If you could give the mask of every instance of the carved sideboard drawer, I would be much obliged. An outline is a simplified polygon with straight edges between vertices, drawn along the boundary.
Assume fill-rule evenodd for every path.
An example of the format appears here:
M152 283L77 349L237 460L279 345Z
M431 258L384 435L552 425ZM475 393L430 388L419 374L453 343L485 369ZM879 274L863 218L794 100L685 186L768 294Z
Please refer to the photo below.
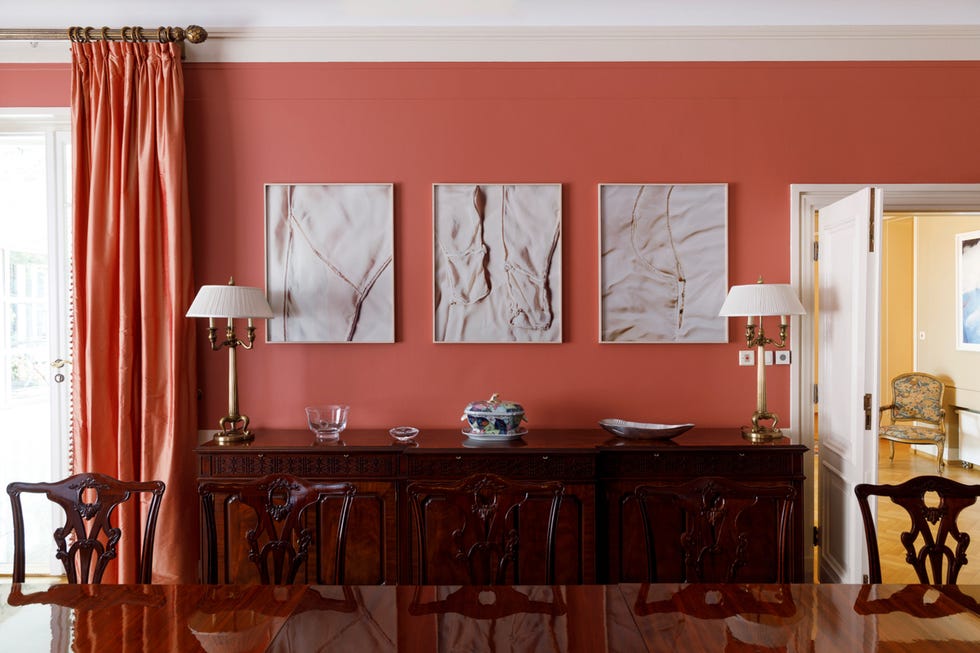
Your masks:
M654 475L659 478L668 477L689 478L703 476L724 476L734 478L748 477L801 476L803 472L801 455L796 451L758 449L715 452L696 452L688 450L642 451L632 451L624 454L612 453L600 455L599 474L602 478L647 477Z
M390 478L395 476L397 471L397 454L336 453L320 454L262 453L236 453L201 455L199 475L203 477L255 477L271 473L285 473L307 478Z
M462 453L456 454L422 455L405 455L404 474L409 478L426 478L430 479L457 478L476 473L491 473L515 479L543 479L568 481L579 480L593 481L595 476L595 457L591 454L548 454L544 453L509 455L496 455Z

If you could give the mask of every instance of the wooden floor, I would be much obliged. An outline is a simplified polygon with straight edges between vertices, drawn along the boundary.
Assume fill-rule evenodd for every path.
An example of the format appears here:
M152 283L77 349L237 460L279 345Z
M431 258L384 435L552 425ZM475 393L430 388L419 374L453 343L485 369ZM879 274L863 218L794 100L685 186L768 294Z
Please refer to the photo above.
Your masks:
M886 583L917 583L915 573L905 560L905 551L899 540L900 533L909 530L909 519L906 512L887 499L881 499L878 508L878 537L882 568L882 580ZM879 449L879 471L878 484L896 484L915 476L936 474L936 458L926 453L911 453L911 447L904 445L896 445L895 461L890 461L888 442L881 442ZM960 514L959 524L960 530L971 534L971 546L967 551L968 563L960 573L958 584L980 584L980 501ZM980 484L980 466L974 469L966 470L958 463L951 463L946 466L942 475L947 478L969 484Z

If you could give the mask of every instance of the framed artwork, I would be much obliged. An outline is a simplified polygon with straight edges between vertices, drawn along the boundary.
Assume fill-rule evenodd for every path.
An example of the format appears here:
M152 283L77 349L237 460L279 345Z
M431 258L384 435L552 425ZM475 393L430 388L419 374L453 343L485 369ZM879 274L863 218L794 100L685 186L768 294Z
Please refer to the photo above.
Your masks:
M980 351L980 231L973 231L955 235L956 249L955 257L957 293L956 310L956 346L957 350Z
M265 189L266 252L266 290L274 315L267 323L267 342L275 343L394 342L393 227L393 184L266 184Z
M561 342L561 184L474 184L433 184L434 274L434 342L464 343Z
M600 343L724 343L728 341L728 319L717 315L728 292L727 271L727 184L600 184L599 189L600 273Z

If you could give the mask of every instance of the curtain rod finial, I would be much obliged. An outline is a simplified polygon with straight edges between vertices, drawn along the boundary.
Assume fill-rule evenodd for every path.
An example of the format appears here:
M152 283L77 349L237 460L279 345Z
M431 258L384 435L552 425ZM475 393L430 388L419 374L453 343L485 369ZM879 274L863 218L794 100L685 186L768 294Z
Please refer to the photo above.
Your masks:
M195 45L203 42L207 39L208 33L203 27L196 25L189 25L185 31L187 40Z

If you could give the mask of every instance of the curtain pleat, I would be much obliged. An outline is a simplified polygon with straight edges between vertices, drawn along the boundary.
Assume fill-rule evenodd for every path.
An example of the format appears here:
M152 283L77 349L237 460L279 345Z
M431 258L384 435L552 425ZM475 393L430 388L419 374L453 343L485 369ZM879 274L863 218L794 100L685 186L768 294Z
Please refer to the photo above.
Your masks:
M167 486L158 523L154 561L154 579L159 582L196 582L197 562L197 507L192 449L196 443L195 368L192 321L183 316L193 297L193 287L183 108L183 79L179 45L168 43L101 42L72 44L72 88L74 195L73 283L74 287L73 353L73 431L76 471L102 472L126 480L163 480ZM141 512L131 507L116 517L124 535L117 567L120 582L134 582Z

